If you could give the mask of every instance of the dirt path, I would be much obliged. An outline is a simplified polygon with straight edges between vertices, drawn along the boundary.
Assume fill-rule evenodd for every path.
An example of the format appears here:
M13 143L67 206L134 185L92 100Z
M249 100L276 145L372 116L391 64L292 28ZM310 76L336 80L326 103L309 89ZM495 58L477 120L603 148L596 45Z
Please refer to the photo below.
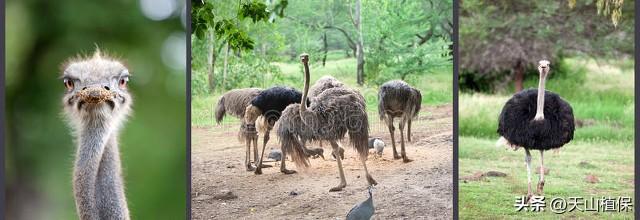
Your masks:
M292 162L287 162L287 168L297 170L297 174L285 175L279 172L279 163L271 162L272 168L263 168L263 175L255 175L251 172L246 172L243 165L245 152L243 145L236 140L236 129L222 129L218 127L192 128L192 219L343 219L353 205L367 198L367 184L363 176L364 172L354 150L344 143L345 157L343 163L348 186L342 192L329 192L329 189L340 182L336 162L330 159L330 147L325 145L325 162L321 159L311 159L311 167L306 170L297 169ZM373 219L452 219L452 109L451 105L433 107L424 107L418 120L413 123L413 143L407 143L407 155L413 162L405 164L400 160L393 160L390 139L387 128L379 124L372 125L371 136L382 137L387 145L381 158L370 156L367 165L372 175L378 183L373 192L373 199L376 211ZM222 191L230 191L238 197L234 199L213 199ZM266 148L280 148L273 132L272 139ZM395 137L399 137L397 129Z

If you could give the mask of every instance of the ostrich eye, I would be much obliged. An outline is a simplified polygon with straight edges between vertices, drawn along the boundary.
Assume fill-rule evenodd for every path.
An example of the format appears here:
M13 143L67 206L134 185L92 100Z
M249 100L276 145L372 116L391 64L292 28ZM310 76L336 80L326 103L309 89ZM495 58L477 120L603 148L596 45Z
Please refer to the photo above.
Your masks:
M66 78L65 79L64 77L63 82L68 92L69 91L70 91L74 89L74 84L73 80Z
M129 81L129 77L127 76L123 76L125 77L121 77L119 80L119 86L122 88L126 88L127 85Z

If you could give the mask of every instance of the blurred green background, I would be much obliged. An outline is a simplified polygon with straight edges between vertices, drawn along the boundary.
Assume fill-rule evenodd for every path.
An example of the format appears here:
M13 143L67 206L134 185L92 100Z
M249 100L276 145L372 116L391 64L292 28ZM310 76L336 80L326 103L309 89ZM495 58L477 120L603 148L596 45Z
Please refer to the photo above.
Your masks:
M103 1L62 0L57 1L11 0L6 3L6 119L5 162L7 203L5 217L9 219L76 219L71 182L72 167L75 148L70 132L62 116L61 100L64 90L60 75L60 66L65 60L78 54L91 54L97 46L107 53L125 60L131 72L130 90L134 98L132 115L121 131L120 146L128 203L132 219L183 219L186 215L186 113L185 68L186 64L185 1L173 0Z

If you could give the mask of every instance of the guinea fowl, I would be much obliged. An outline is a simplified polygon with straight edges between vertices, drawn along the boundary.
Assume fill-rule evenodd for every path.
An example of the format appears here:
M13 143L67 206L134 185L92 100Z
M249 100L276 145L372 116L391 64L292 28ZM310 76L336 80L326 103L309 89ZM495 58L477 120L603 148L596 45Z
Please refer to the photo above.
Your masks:
M276 161L281 161L282 157L282 152L280 150L276 149L271 149L271 151L269 153L267 158L270 159L272 159Z
M369 149L375 149L376 153L378 156L382 156L383 151L385 146L385 143L379 138L369 138L369 140L368 145Z
M369 220L373 215L375 211L375 210L372 198L372 186L368 186L368 192L369 196L368 199L362 202L355 205L348 213L346 217L347 220Z

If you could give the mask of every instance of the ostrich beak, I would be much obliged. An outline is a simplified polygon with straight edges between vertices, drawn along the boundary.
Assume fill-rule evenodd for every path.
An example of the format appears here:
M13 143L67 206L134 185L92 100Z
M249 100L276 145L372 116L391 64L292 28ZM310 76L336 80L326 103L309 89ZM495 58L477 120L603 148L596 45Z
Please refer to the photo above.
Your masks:
M543 60L539 61L539 67L540 73L545 75L549 72L550 62L546 60Z
M81 90L78 94L79 99L84 102L89 103L95 104L107 101L111 101L112 100L114 96L114 92L109 90L108 91L108 87L94 86L90 86L92 87L86 87Z

